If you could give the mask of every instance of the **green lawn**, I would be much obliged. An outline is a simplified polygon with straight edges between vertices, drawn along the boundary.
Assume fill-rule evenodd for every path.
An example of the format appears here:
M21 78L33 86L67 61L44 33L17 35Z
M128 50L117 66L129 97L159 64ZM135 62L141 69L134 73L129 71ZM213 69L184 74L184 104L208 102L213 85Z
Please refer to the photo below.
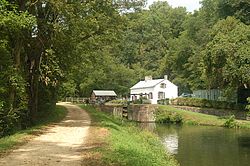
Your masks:
M104 128L108 129L109 134L105 140L107 145L103 146L98 150L102 155L102 162L106 164L103 165L122 165L145 166L174 166L178 165L177 161L173 157L168 154L163 146L157 136L151 133L146 131L142 131L142 130L136 127L134 123L125 121L120 119L115 119L110 116L99 111L96 111L93 107L89 106L80 106L84 109L88 111L91 116L93 122L95 126L97 125Z
M9 150L14 148L15 146L24 144L25 143L33 137L38 134L42 133L45 126L50 123L55 122L57 122L61 120L66 116L67 112L66 108L61 106L56 106L56 107L55 111L49 111L42 113L38 114L39 120L36 125L28 129L19 131L12 135L1 138L0 139L0 155L5 153Z
M166 111L168 112L172 112L180 114L183 119L182 122L185 124L201 125L220 126L224 126L224 124L227 120L226 118L222 118L217 116L210 115L199 113L183 110L169 106L165 105L160 105L159 107L159 111L162 112ZM240 128L250 128L250 123L249 121L241 120L235 120Z

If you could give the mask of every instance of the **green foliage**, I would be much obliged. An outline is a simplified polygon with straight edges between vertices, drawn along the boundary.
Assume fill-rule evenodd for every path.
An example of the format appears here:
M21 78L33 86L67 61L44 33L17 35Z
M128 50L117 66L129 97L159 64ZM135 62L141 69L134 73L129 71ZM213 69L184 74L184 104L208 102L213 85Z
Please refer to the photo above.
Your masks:
M182 119L182 123L184 124L197 125L202 125L217 126L221 126L224 124L224 120L223 120L218 117L210 115L199 113L188 111L183 110L179 109L169 106L159 106L158 111L159 111L159 115L162 114L169 114L168 112L172 113L173 112L181 115Z
M137 79L142 78L146 75L151 74L158 76L160 76L159 65L164 56L168 53L169 42L168 40L175 37L178 37L183 29L181 25L185 19L186 12L184 8L171 8L167 2L156 2L151 6L149 10L133 13L127 14L128 23L126 27L125 31L123 31L123 37L119 44L119 48L117 56L121 62L133 69L137 74Z
M75 96L77 88L76 89L76 84L73 80L69 80L69 81L66 82L66 81L63 83L62 84L59 88L59 91L58 92L60 97L63 98L68 97Z
M243 105L230 102L222 101L209 100L200 98L176 98L171 101L171 103L175 105L186 106L202 107L222 109L229 109L244 110L244 106Z
M6 135L13 133L14 131L19 129L20 122L20 118L18 114L18 111L11 109L13 110L8 110L4 107L4 103L2 102L0 102L0 138Z
M229 128L238 128L239 126L237 122L235 120L235 116L233 115L229 117L225 122L223 126Z
M158 138L153 134L147 131L143 131L135 126L133 123L124 121L122 122L117 119L113 119L112 117L105 114L101 112L96 111L93 107L87 106L81 106L88 111L97 126L104 127L108 129L110 133L107 139L107 146L103 147L98 150L102 155L102 162L106 165L132 165L139 166L143 165L148 166L159 166L163 165L172 166L178 165L174 158L169 155L166 151Z
M250 97L248 97L247 100L249 104L246 106L246 110L248 110L247 115L248 116L250 116Z
M150 133L145 131L141 131L133 127L124 127L119 130L112 130L112 135L109 141L111 145L111 151L108 151L104 157L107 163L119 163L119 165L129 165L142 166L140 165L151 166L166 165L173 166L178 164L171 157L166 154L167 153L164 149L163 145L160 142L156 137L156 136Z
M114 104L123 105L127 105L128 103L128 101L126 100L112 100L107 103L108 104Z
M235 118L233 117L228 117L228 119L226 119L216 116L200 113L189 111L184 110L172 107L173 106L159 106L158 111L159 111L159 115L170 114L167 112L173 113L173 112L181 115L182 119L182 124L195 125L215 126L224 126L227 120L228 121L227 124L232 125L238 128L250 128L250 122L248 122L244 120L235 120ZM168 113L163 113L166 112ZM232 120L229 120L230 119Z
M97 0L85 1L40 1L33 3L29 1L14 1L0 0L0 101L4 101L4 115L17 113L17 117L25 117L27 124L35 121L37 112L42 110L54 107L58 95L62 98L66 96L76 96L89 97L92 89L114 89L119 95L128 96L129 88L146 75L153 75L157 77L167 74L172 82L178 85L180 93L199 89L212 88L221 88L234 91L241 87L250 88L249 65L249 6L249 2L242 0L238 1L210 0L203 0L201 9L191 14L181 7L173 8L166 2L156 2L146 10L142 9L146 0L135 0L101 1ZM232 107L225 103L213 103L197 101L191 105L201 105L205 107Z
M250 67L249 61L250 61L249 53L248 49L250 45L248 34L250 33L250 27L232 17L229 17L224 20L218 21L214 26L211 32L213 39L207 45L203 53L203 60L202 62L204 70L203 75L207 84L210 88L219 87L225 88L226 87L240 87L244 85L248 85L250 81L249 71L248 70Z
M226 18L228 16L233 16L240 20L244 23L248 25L250 24L250 18L249 14L250 2L246 0L232 0L230 1L220 0L218 4L218 15L222 18Z
M177 124L182 123L183 118L182 117L179 113L175 112L167 111L162 111L158 110L156 114L156 122L161 123L172 123Z
M95 88L99 89L102 88L107 89L114 88L120 94L127 94L128 88L134 83L131 78L134 77L134 73L122 64L118 64L113 56L115 44L119 37L120 26L123 24L123 18L119 13L121 10L135 8L139 10L140 6L143 5L144 0L130 1L126 1L126 6L123 0L114 2L115 4L110 1L101 2L97 0L83 2L77 1L46 1L46 3L39 1L32 3L29 1L15 1L11 2L4 0L0 2L0 77L0 100L5 103L4 107L1 111L1 126L5 125L4 129L0 128L6 135L16 128L16 122L18 127L25 127L32 123L36 123L39 113L54 109L58 94L62 97L69 96L82 95L89 96L90 92Z
M151 104L151 101L149 99L142 97L140 97L140 98L133 101L131 102L134 104Z
M170 101L167 97L166 99L162 99L157 101L157 104L164 105L169 105L169 101Z

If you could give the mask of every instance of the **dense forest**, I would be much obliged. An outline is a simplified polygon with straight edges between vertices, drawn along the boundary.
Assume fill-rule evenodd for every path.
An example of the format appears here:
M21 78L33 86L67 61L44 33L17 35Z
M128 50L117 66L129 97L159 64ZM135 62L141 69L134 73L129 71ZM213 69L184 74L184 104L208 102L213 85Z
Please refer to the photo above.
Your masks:
M38 111L52 110L57 100L69 96L89 96L93 89L114 89L119 95L124 96L128 95L131 86L148 75L159 78L166 74L172 82L179 86L180 93L200 89L209 89L216 88L223 89L226 95L235 91L240 88L250 88L250 0L205 0L201 1L202 6L199 11L189 12L183 7L173 8L166 2L156 2L147 9L145 9L146 0L16 0L0 0L0 137L9 133L14 129L26 127L36 122Z

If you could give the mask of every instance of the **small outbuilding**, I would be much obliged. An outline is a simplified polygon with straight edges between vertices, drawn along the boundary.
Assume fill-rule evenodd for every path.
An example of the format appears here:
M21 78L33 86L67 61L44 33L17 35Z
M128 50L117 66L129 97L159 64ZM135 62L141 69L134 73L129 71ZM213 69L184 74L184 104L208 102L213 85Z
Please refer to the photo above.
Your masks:
M174 84L168 80L167 76L163 76L165 77L162 79L152 79L152 76L146 76L144 81L140 81L132 87L130 89L130 100L132 101L138 99L142 97L149 99L151 102L151 104L157 104L157 101L160 100L169 98L170 99L178 97L178 87Z
M103 103L103 102L111 100L116 99L117 95L113 90L93 90L92 94L91 95L91 101L96 103L97 102Z

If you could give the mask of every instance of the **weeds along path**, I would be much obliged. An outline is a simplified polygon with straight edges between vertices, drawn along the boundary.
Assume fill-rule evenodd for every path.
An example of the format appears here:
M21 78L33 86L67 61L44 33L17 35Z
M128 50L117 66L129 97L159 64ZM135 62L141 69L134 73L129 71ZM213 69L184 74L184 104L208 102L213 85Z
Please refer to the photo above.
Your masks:
M0 165L7 166L41 166L45 165L50 166L76 166L81 165L82 160L81 153L85 141L88 134L88 130L90 125L90 118L87 113L77 106L64 103L59 103L68 109L68 113L66 117L63 121L48 128L45 133L35 138L28 143L22 146L15 150L7 156L0 158Z

